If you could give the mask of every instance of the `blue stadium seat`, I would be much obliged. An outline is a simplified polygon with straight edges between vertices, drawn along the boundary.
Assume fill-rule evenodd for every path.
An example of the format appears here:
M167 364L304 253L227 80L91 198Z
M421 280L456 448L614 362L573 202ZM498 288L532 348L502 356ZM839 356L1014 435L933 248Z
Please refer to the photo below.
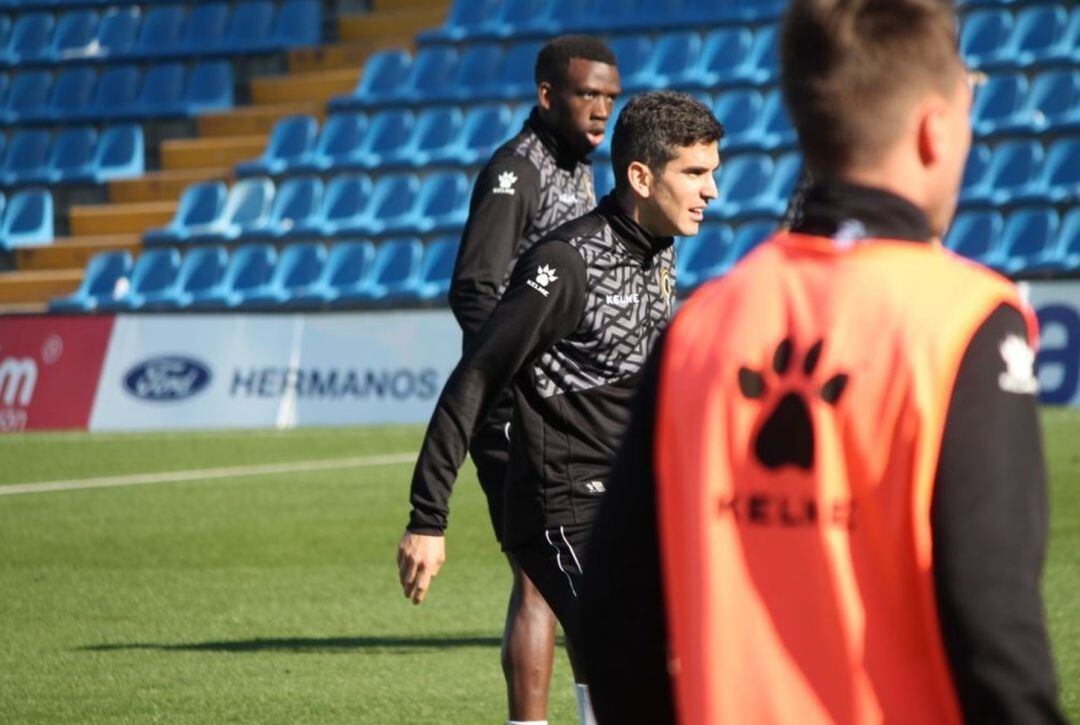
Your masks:
M63 62L85 58L95 54L99 20L97 12L89 9L78 9L64 13L57 22L47 54L53 62Z
M94 99L88 112L88 118L79 120L103 120L123 118L132 115L135 110L141 76L138 68L133 65L118 65L109 67L99 76L97 88L94 95Z
M228 197L228 188L222 181L209 181L194 184L187 187L182 195L173 219L166 227L147 231L144 235L144 243L148 245L183 243L189 241L191 234L207 230L222 214Z
M459 238L455 236L437 238L427 244L414 292L415 297L424 302L445 302L448 294L459 246Z
M1018 210L1011 213L1006 221L1001 242L1002 254L997 266L1008 275L1035 274L1052 270L1058 257L1057 250L1059 218L1054 209L1043 207L1033 207Z
M993 157L981 183L974 187L961 191L960 201L966 206L979 205L1001 206L1012 203L1014 195L1020 193L1036 176L1043 162L1044 154L1041 145L1033 141L1010 141L1000 145L994 150Z
M14 76L7 94L6 103L0 115L0 125L14 125L24 118L43 113L47 103L52 83L52 77L48 71L38 70L20 72Z
M3 54L6 50L9 39L9 35L11 30L11 20L9 16L5 14L0 14L0 60L3 60ZM0 10L4 7L0 4Z
M11 29L7 46L3 54L4 63L11 66L23 66L33 63L49 62L50 43L55 23L53 15L47 12L30 12L18 16Z
M382 105L390 101L394 98L398 88L403 82L412 64L412 59L408 52L401 50L387 50L372 54L366 61L357 86L352 93L332 98L328 105L331 111L352 109Z
M392 233L393 229L407 224L420 188L419 180L414 174L408 173L383 174L376 180L368 208L368 213L364 221L368 234L374 236L386 233Z
M280 119L275 125L263 154L257 159L238 163L235 167L236 176L280 175L291 169L303 159L311 155L318 135L318 121L311 115L294 115Z
M137 41L142 16L139 8L134 6L127 7L110 7L104 12L99 23L96 47L93 55L102 58L124 58L131 57ZM165 46L159 46L159 53L165 51Z
M332 169L342 168L359 150L368 128L367 116L363 113L348 112L333 114L325 121L314 144L309 153L289 163L290 172L315 173L328 171Z
M963 212L957 215L945 239L945 246L958 254L986 265L992 265L1000 259L1000 240L1004 223L1000 214L995 211L978 210Z
M270 179L263 177L252 177L237 181L231 188L227 199L220 215L200 230L190 232L187 239L194 243L212 243L236 240L251 231L264 227L267 223L275 194L275 187Z
M747 67L750 62L753 43L753 34L745 28L722 28L710 32L705 38L703 48L697 66L688 76L686 80L687 84L700 88L711 89L733 83L743 73L748 73Z
M1034 81L1023 114L1027 123L1033 132L1080 133L1080 72L1073 70L1045 72L1037 76Z
M406 76L388 101L392 103L420 104L431 98L438 98L441 92L451 85L459 60L457 51L449 46L436 46L421 49L415 58Z
M188 306L197 309L232 308L238 305L246 292L261 287L270 279L277 260L277 254L272 245L255 243L241 246L233 252L225 271L218 283L207 289L191 293Z
M485 43L476 43L469 46L459 59L452 78L443 87L430 89L427 93L427 99L434 101L453 101L467 103L491 97L492 87L504 61L504 53L499 45Z
M695 32L679 32L662 34L655 45L652 57L644 74L650 82L642 88L662 88L685 87L692 84L696 76L696 63L702 52L702 38ZM632 87L624 90L636 90Z
M278 11L270 39L270 50L320 45L322 41L322 32L323 22L322 3L318 0L285 0Z
M740 261L757 247L771 237L777 230L777 221L755 221L741 225L734 231L733 248L730 260L732 267Z
M464 226L468 212L470 184L463 171L443 171L433 173L424 179L412 206L405 214L387 222L385 226L379 230L379 234L411 234L422 235L461 230Z
M47 183L52 184L68 182L92 180L94 176L93 167L94 153L98 143L97 134L93 128L84 126L64 129L55 136L44 176L39 183Z
M529 98L535 96L535 60L543 44L534 40L513 44L507 51L497 77L487 90L486 97L502 100L515 100Z
M226 30L221 50L234 54L250 53L268 49L272 45L271 37L275 16L275 5L268 0L244 0L235 4Z
M772 151L782 150L794 148L798 141L797 133L789 116L780 89L774 89L765 99L762 114L761 144L763 148Z
M341 290L330 302L330 307L340 307L381 301L415 286L423 253L423 246L419 239L410 237L388 239L378 246L370 275L365 283L349 290Z
M422 31L416 36L421 44L433 42L459 42L471 36L475 29L479 27L486 21L494 17L500 6L500 0L455 0L443 25L438 28Z
M3 158L3 163L0 167L0 186L11 186L36 182L40 183L48 178L47 165L52 140L49 131L33 129L18 131L13 135Z
M440 151L431 151L429 159L431 163L446 163L467 166L474 165L486 160L509 137L511 114L509 109L502 105L473 106L464 120L458 143L454 143Z
M1036 178L1013 194L1013 201L1021 203L1038 203L1075 204L1080 202L1080 138L1063 138L1053 143L1047 151L1044 162Z
M1057 251L1056 270L1073 273L1080 271L1080 207L1073 207L1065 216L1061 224Z
M503 0L494 14L483 20L471 29L469 36L474 39L506 39L514 36L529 25L532 19L543 15L548 3L544 0Z
M178 62L168 62L150 66L143 75L138 96L135 102L133 112L139 118L171 117L181 115L181 98L185 85L187 72L185 66Z
M721 143L725 155L750 150L759 150L763 148L762 131L764 100L760 92L753 89L737 89L718 94L712 106L713 114L724 124L725 136Z
M703 227L698 234L685 240L678 256L678 265L677 284L680 292L693 289L710 278L724 274L732 265L733 243L733 233L727 225L709 225Z
M5 73L0 73L0 112L6 107L7 97L10 85L9 76Z
M127 55L131 57L149 59L175 57L181 55L184 49L183 32L187 14L187 6L176 4L156 5L149 8Z
M286 247L279 256L271 277L265 284L242 292L238 300L238 306L247 309L264 309L278 307L288 303L294 294L301 294L308 287L316 283L325 265L327 254L325 247L319 243L310 242L294 244Z
M197 247L188 251L183 260L172 284L158 291L145 293L141 299L140 310L173 310L188 306L195 295L209 290L219 283L222 278L228 262L228 254L221 245Z
M989 188L986 179L987 171L993 158L993 154L988 146L984 144L976 143L971 146L962 179L959 200L963 202L966 198L981 195L987 192Z
M1002 133L1022 131L1026 125L1023 118L1022 111L1029 92L1028 82L1022 74L992 74L985 85L977 89L972 109L973 129L977 136L987 136Z
M1069 65L1073 64L1073 38L1069 37L1069 15L1062 5L1036 5L1024 8L1016 15L1014 29L1000 59L993 66L1019 67L1044 66L1059 64Z
M93 159L93 181L100 184L115 179L139 177L145 172L145 145L142 127L135 124L123 124L107 128L101 135Z
M396 151L407 143L413 132L415 118L412 112L404 110L391 110L378 113L370 118L370 124L357 149L347 157L339 162L337 168L348 170L374 169L381 166L385 158L393 155Z
M626 89L637 88L635 89L647 88L651 78L648 65L654 51L652 42L647 35L626 35L615 38L610 44L618 62L622 86Z
M180 265L180 255L177 250L171 248L149 249L140 254L131 272L129 284L126 293L98 299L97 310L133 310L141 307L147 295L157 295L168 289L175 283Z
M310 232L323 236L330 236L339 238L363 236L368 233L367 214L372 201L373 185L369 177L362 174L342 174L334 177L327 186L322 205L317 215L306 223L298 225L297 232Z
M232 64L227 61L205 61L195 65L188 75L181 102L181 112L189 118L208 111L218 111L232 108L234 104L234 78Z
M755 34L750 60L742 77L756 85L762 85L776 82L779 77L780 68L779 64L778 33L776 26L769 26L758 30Z
M86 118L90 115L97 82L97 73L91 67L76 67L63 70L54 77L48 104L38 113L24 114L23 121L63 123Z
M997 9L976 10L965 16L961 30L959 43L962 56L969 65L981 68L989 68L1005 58L1005 50L1013 28L1013 15L1006 10Z
M421 168L428 166L434 156L447 151L460 137L463 125L463 113L456 107L444 107L425 108L417 117L413 132L404 144L383 156L381 166L386 168L401 167Z
M352 295L367 284L375 255L374 246L371 241L359 241L339 242L331 247L325 264L320 275L303 289L294 291L286 304L293 308L309 309L323 307L342 294Z
M31 189L15 193L8 200L0 226L0 249L9 249L50 244L54 237L53 215L54 215L52 194L44 189Z
M86 312L93 311L100 300L110 299L127 288L132 268L132 255L126 251L110 251L99 253L92 257L88 263L80 287L71 295L51 300L49 304L50 312Z
M320 178L300 176L286 179L275 194L270 212L264 224L256 228L244 230L241 236L246 241L264 240L270 241L307 236L305 224L317 217L323 194L323 184Z
M199 56L212 55L220 51L224 46L224 41L230 15L228 2L199 2L192 5L184 29L181 45L181 54L185 56Z
M766 21L774 21L780 18L787 4L787 0L756 0L752 3L741 0L686 0L683 15L703 24L728 23L750 23Z
M614 172L611 164L607 162L594 165L593 169L595 193L598 200L614 190L615 182Z
M718 185L718 198L709 204L705 213L707 219L730 219L746 215L753 204L767 194L775 166L767 154L751 153L731 157L726 164L721 167Z

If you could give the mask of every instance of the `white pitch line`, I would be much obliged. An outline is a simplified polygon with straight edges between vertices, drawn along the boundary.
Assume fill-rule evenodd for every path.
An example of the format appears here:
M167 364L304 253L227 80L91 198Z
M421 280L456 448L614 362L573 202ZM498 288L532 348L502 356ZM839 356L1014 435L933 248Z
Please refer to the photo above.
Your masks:
M188 481L333 470L411 463L416 460L416 453L404 453L364 457L338 458L294 462L290 463L188 470L146 474L78 479L0 486L0 496L24 494L181 482Z

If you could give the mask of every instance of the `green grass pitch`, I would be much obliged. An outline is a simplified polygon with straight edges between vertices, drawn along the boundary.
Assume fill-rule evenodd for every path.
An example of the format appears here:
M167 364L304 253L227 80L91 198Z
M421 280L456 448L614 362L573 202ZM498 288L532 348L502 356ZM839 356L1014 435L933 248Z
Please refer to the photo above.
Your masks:
M424 606L413 607L400 596L392 554L403 527L410 464L7 496L0 496L0 721L22 723L498 723L506 719L498 646L509 576L492 538L484 503L471 468L466 469L455 493L447 563ZM423 430L418 426L269 432L114 435L53 434L0 437L0 485L229 466L255 465L415 451ZM1080 721L1080 476L1080 411L1046 410L1043 417L1052 488L1052 534L1044 585L1063 701L1070 718ZM557 653L550 714L552 724L576 722L571 680L564 652Z

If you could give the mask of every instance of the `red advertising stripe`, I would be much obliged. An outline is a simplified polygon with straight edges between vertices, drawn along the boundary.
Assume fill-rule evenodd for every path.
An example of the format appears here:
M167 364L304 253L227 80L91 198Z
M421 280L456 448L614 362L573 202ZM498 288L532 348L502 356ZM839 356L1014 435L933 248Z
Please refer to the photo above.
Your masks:
M0 433L25 430L87 428L89 418L114 321L113 317L28 316L24 317L0 317Z

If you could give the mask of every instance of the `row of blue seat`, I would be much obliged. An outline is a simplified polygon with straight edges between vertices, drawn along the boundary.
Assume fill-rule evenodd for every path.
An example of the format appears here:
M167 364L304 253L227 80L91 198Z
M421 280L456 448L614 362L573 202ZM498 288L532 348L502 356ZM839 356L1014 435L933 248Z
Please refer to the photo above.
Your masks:
M550 36L570 32L606 33L633 30L667 29L708 25L772 21L780 16L787 3L782 0L455 0L447 19L441 27L420 33L417 40L422 44L459 42L477 39L500 39ZM982 6L1015 7L1045 0L961 0L956 4L964 10Z
M1006 216L994 210L978 210L963 212L957 216L946 239L946 245L958 253L1012 276L1038 276L1080 272L1080 206L1073 207L1062 216L1053 208L1041 206L1019 208Z
M961 51L969 65L984 70L1012 70L1022 68L1061 65L1074 65L1080 62L1080 7L1068 12L1076 3L1046 3L1025 8L1014 14L1006 9L991 9L974 11L965 16L960 39Z
M376 247L369 240L341 242L328 249L320 243L301 243L288 246L279 254L271 244L248 244L229 253L219 245L191 249L183 256L173 247L144 251L134 266L128 252L105 252L90 259L80 288L72 295L51 301L50 310L83 312L112 310L313 308L442 301L447 293L458 245L457 237L440 238L424 245L417 238L407 237L386 240Z
M370 57L358 85L351 93L330 100L331 110L492 100L526 100L536 92L533 71L539 43L527 42L511 46L506 52L496 43L472 44L462 52L446 45L421 48L415 57L402 50L384 50ZM654 41L647 35L629 35L616 38L610 43L619 63L622 87L625 92L659 88L708 89L737 85L761 85L776 82L779 73L776 26L769 26L754 32L746 28L721 28L702 35L696 32L667 33Z
M100 14L96 9L78 9L56 16L46 11L22 14L13 22L6 16L0 14L0 65L20 67L91 61L113 62L133 59L154 60L272 52L292 47L319 44L322 31L322 9L319 0L284 0L279 9L272 0L246 0L232 7L226 2L160 5L142 13L138 7L113 7Z
M9 251L18 247L36 246L51 243L54 237L53 212L53 199L51 193L44 189L29 189L12 194L9 200L0 192L0 251Z
M1080 133L1080 70L1057 70L1038 74L1030 82L1023 74L1011 73L991 74L984 86L978 88L973 108L973 128L977 136L1036 134Z
M234 78L232 64L227 61L204 61L189 68L181 62L169 62L152 65L143 70L133 64L112 66L99 72L91 67L72 68L53 74L46 70L25 71L14 76L9 89L7 76L0 75L0 122L7 125L39 123L76 123L128 119L190 117L207 111L231 108L234 102Z
M16 13L46 10L60 11L88 7L105 8L115 6L150 6L161 4L173 3L177 0L0 0L0 11L6 11Z
M141 126L130 124L107 127L100 134L94 127L78 127L66 128L55 133L40 129L20 130L13 135L4 151L4 137L0 135L0 186L71 183L101 183L114 179L141 176L145 170L145 152L144 135Z
M1070 204L1080 200L1080 137L1064 137L1045 147L1037 141L1017 140L1007 141L992 148L981 143L972 147L965 171L960 198L961 205L966 207L985 206L1001 206L1036 203Z
M776 221L752 221L734 229L726 224L704 224L697 236L676 239L677 262L678 268L677 281L679 293L691 290L712 278L725 274L732 266L773 233L777 227Z

